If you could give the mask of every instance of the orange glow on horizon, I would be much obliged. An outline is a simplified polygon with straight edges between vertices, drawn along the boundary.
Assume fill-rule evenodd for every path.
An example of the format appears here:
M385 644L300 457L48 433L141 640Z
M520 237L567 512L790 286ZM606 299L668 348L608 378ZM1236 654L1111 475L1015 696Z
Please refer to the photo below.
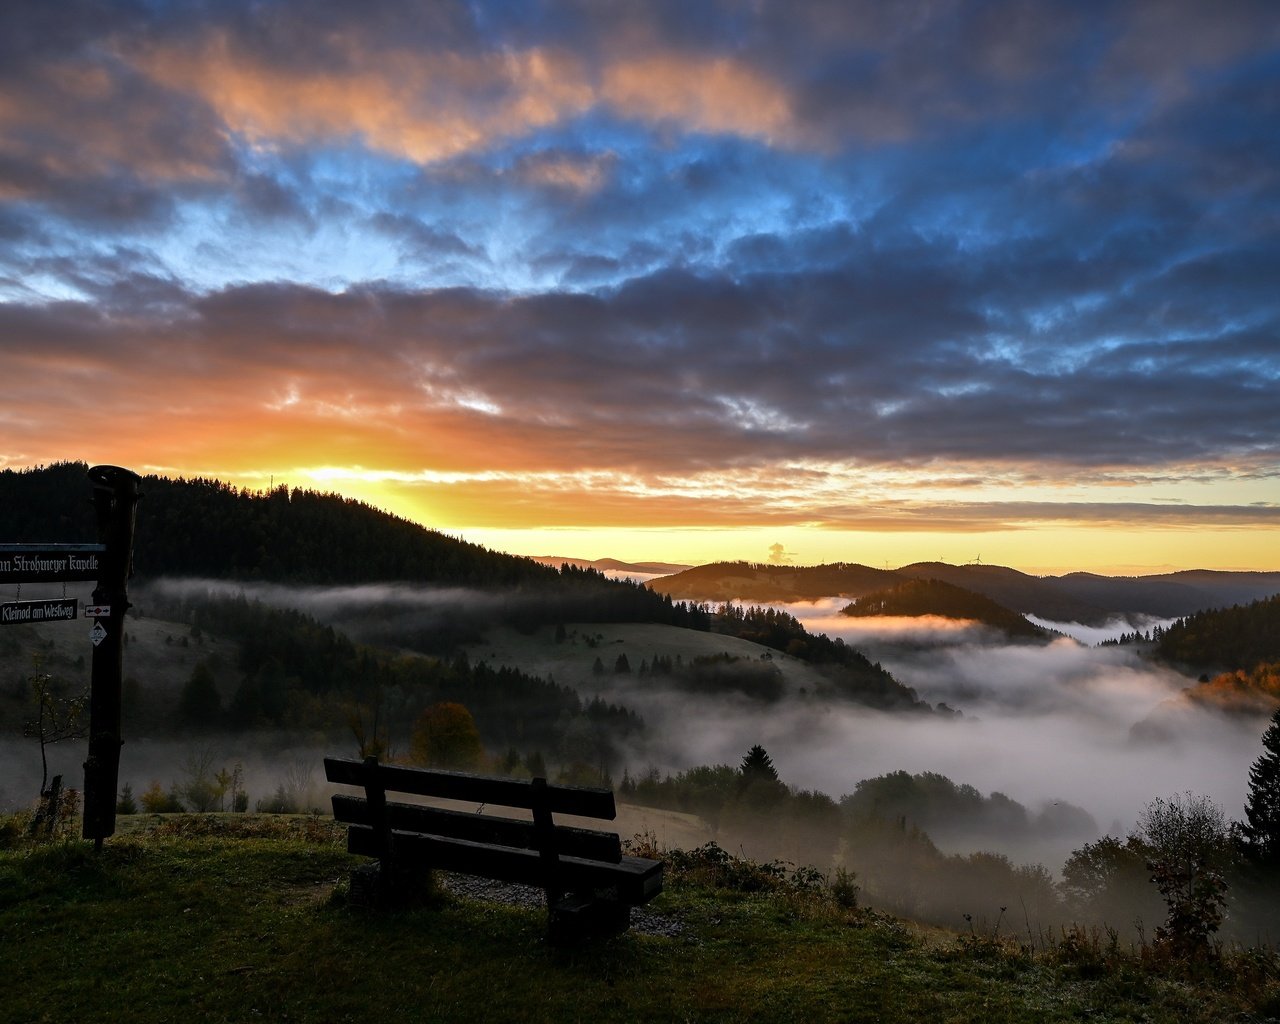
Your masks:
M1116 575L1137 575L1191 568L1280 571L1280 527L1128 526L1121 524L1027 523L994 530L973 522L963 528L937 529L918 522L862 528L755 515L745 504L731 511L702 507L698 501L665 502L610 491L567 493L552 480L545 493L534 493L523 479L498 472L401 474L402 480L348 468L302 468L229 472L153 465L101 456L88 461L107 461L166 476L211 476L250 490L266 490L270 485L337 493L450 535L512 554L701 564L712 561L770 562L772 546L782 544L790 565L854 562L891 568L922 561L1003 565L1035 574L1057 574L1077 570Z

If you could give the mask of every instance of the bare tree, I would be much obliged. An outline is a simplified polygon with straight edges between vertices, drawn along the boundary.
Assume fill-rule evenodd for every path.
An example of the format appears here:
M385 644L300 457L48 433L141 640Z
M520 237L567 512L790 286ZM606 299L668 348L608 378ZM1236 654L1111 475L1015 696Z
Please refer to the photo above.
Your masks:
M182 767L182 771L187 780L179 789L180 795L184 797L191 809L200 813L206 813L220 807L225 790L214 768L218 755L212 746L205 747L191 749Z
M42 764L41 795L45 795L48 785L48 746L66 740L83 739L87 734L84 715L88 702L88 694L64 695L48 673L37 672L29 677L33 717L24 724L24 735L39 740Z

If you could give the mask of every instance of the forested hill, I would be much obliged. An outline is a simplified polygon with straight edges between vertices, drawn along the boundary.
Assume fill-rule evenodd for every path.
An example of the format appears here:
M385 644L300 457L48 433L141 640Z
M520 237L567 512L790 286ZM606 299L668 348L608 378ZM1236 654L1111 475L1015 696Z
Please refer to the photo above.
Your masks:
M561 570L456 539L343 496L282 487L266 492L251 492L214 480L146 476L140 486L135 549L135 573L139 583L165 576L194 577L323 586L395 581L504 591L512 607L499 609L500 617L531 626L549 621L645 621L706 628L707 615L638 586L605 578L601 573L566 566ZM97 540L85 464L62 463L29 471L0 470L0 542L71 543ZM514 595L537 592L538 602L515 600Z
M1222 670L1251 670L1260 663L1280 662L1280 594L1270 598L1228 608L1197 613L1174 623L1157 637L1156 655L1166 660L1199 669Z
M813 566L776 565L742 562L719 562L694 567L675 574L650 581L648 585L678 599L720 602L737 600L753 603L773 603L795 601L814 601L834 597L854 597L893 585L902 579L896 571L878 569L859 564L836 563Z
M149 476L141 483L134 570L142 578L170 575L263 580L292 583L329 584L400 580L474 586L533 584L552 582L560 574L529 559L502 554L447 536L340 495L280 487L265 493L238 489L220 481ZM0 472L0 540L7 542L85 542L97 539L84 463L63 463L33 470Z
M1100 623L1109 616L1101 607L1058 592L1048 581L1004 567L980 565L954 566L939 562L918 563L896 569L879 569L856 563L835 563L811 567L755 564L737 562L705 565L674 575L650 581L648 585L679 600L766 602L814 601L832 597L859 599L918 578L940 580L985 596L1005 607L1055 620Z
M841 613L855 617L896 616L937 616L978 622L999 630L1011 637L1034 639L1048 639L1049 633L1019 614L978 593L935 579L913 579L892 588L871 593L844 607Z
M1138 739L1168 739L1187 727L1187 711L1196 708L1209 708L1226 714L1268 716L1280 705L1280 594L1270 598L1228 608L1201 612L1179 620L1166 629L1152 629L1156 656L1185 670L1204 671L1200 682L1157 706L1147 717L1133 727L1131 734Z

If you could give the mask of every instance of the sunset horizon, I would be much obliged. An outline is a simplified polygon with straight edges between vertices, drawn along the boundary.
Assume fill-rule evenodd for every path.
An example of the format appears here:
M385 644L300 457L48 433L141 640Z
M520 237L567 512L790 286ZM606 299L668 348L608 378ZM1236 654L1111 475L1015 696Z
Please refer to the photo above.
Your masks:
M907 13L877 4L769 6L532 4L517 11L464 4L353 9L288 3L205 7L7 5L0 125L0 470L81 458L169 476L210 477L255 490L280 485L340 493L444 532L509 553L631 560L899 564L933 560L1125 574L1186 568L1280 570L1280 219L1275 133L1280 27L1268 5L1103 3L1088 13L1059 5L954 3Z

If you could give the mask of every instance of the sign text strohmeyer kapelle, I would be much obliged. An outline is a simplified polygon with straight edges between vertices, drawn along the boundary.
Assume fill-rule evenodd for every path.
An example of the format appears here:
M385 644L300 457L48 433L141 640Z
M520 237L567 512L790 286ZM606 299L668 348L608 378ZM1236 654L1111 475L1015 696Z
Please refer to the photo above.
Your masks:
M0 583L93 581L98 579L101 567L102 547L98 545L70 546L0 545Z

